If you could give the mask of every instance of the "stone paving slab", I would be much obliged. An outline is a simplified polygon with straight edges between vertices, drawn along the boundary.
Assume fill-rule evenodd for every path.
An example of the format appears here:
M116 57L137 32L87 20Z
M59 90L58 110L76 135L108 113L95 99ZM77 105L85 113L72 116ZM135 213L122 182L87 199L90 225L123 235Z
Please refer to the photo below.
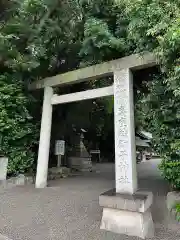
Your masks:
M99 205L98 200L100 193L104 192L114 187L114 166L111 164L101 164L97 166L97 172L89 173L84 173L84 176L78 176L50 182L48 188L44 189L35 189L31 186L17 187L0 193L0 233L14 240L140 240L136 237L128 237L124 235L120 235L100 230L100 224L102 213L102 209ZM180 240L180 225L174 221L168 213L165 201L168 190L168 186L162 179L158 177L157 162L149 162L138 165L140 185L143 189L154 191L154 203L152 208L152 212L155 225L156 235L153 240Z

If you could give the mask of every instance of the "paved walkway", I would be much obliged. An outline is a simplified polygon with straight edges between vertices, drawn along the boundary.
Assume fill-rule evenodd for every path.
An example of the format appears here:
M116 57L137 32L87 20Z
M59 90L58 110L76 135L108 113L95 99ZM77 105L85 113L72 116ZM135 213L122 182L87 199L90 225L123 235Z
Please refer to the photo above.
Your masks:
M0 233L7 236L13 240L139 240L138 238L115 234L103 231L99 229L102 211L98 204L98 198L99 194L113 187L114 187L114 165L110 164L101 164L97 166L98 172L88 173L83 176L78 176L50 182L50 187L45 189L34 189L32 186L15 188L0 193ZM180 240L180 224L178 224L169 216L165 206L165 200L168 189L166 183L159 177L159 173L157 169L157 159L146 163L138 164L139 182L141 187L153 191L155 196L152 210L156 231L156 237L152 240Z

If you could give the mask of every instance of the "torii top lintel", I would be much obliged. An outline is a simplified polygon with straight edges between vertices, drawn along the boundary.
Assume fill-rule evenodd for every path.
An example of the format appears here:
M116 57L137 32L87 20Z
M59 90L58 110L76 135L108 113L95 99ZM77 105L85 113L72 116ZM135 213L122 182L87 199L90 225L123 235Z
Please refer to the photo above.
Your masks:
M40 80L34 82L29 85L29 90L41 89L47 86L54 87L62 85L79 83L80 82L91 80L100 77L111 75L114 71L128 68L133 70L146 68L151 67L157 65L157 61L152 53L147 53L145 54L135 54L115 60L110 61L84 68L81 68L76 70L50 77Z

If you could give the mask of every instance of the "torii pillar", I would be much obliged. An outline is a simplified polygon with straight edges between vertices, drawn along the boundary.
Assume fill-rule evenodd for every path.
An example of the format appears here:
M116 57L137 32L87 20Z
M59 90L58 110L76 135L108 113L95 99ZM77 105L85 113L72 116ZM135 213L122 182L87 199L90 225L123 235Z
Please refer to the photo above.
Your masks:
M43 188L47 186L47 182L48 166L49 158L50 138L51 134L52 116L52 106L51 101L53 94L53 88L51 87L45 87L44 90L44 96L42 112L41 128L40 133L39 149L38 154L38 160L36 176L36 182L35 184L36 188Z

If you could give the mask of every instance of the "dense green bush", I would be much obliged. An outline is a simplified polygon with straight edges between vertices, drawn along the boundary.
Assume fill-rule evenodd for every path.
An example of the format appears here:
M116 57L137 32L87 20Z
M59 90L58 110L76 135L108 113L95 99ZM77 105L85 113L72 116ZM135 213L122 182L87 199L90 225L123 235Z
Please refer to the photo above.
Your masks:
M180 203L177 203L175 206L175 212L177 221L180 221Z
M32 165L34 157L34 154L32 150L33 145L36 143L37 136L37 132L38 128L36 129L28 110L28 108L31 103L31 101L23 91L23 83L21 80L19 75L6 74L6 75L0 75L0 130L1 142L0 146L1 154L9 158L8 171L9 174L14 174L26 172Z
M164 177L170 184L174 191L175 190L180 190L180 162L178 161L168 161L164 160L164 162L163 160L160 166L160 170L161 170Z

